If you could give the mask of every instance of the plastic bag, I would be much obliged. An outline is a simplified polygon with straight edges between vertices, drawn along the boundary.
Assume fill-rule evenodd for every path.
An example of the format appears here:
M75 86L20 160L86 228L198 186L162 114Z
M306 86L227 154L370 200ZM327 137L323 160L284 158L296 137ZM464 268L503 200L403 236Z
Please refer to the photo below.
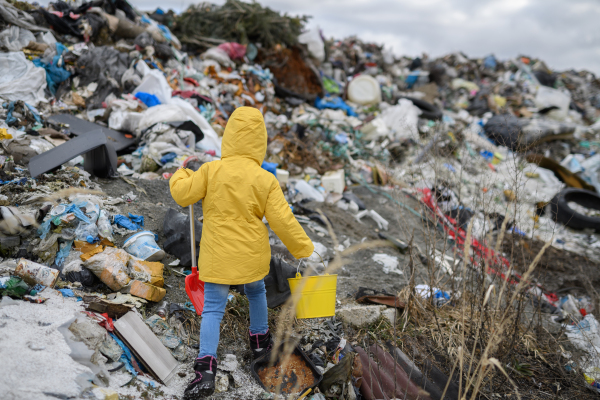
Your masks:
M538 108L542 109L554 106L560 108L558 110L549 111L548 116L558 120L564 120L567 116L571 99L570 95L559 90L544 86L540 86L536 94L535 103Z
M302 43L307 45L310 55L316 59L322 62L325 58L325 52L324 43L321 37L320 32L318 27L314 28L298 36L298 42Z
M29 43L31 41L35 42L36 40L35 36L28 30L17 26L10 26L10 27L1 32L0 33L0 44L8 50L13 52L20 51L24 47L26 47Z
M55 264L59 267L63 266L65 260L68 256L71 250L73 244L73 240L69 240L62 245L57 253L55 261Z
M130 257L126 251L119 249L108 247L101 253L95 255L85 262L83 265L91 271L110 288L114 291L117 291L121 289L129 283L131 279L126 273L128 261Z
M28 285L21 278L17 277L12 277L4 283L5 288L2 292L2 295L5 296L21 297L26 294L29 293L30 289Z
M168 103L171 98L172 90L163 74L160 70L148 70L150 69L144 71L145 73L139 86L136 87L132 94L136 95L138 92L142 92L155 95L162 105ZM139 63L144 61L140 61Z
M35 106L40 102L46 102L44 91L47 85L46 80L46 71L42 68L35 67L31 61L27 60L22 52L10 52L8 53L0 53L0 95L3 99L11 101L23 100L25 102Z
M169 209L165 215L163 226L163 232L168 239L164 242L164 250L170 254L180 259L180 266L191 266L190 229L190 224L189 215L183 214L173 209ZM195 221L196 254L199 254L199 246L202 234L202 223Z
M400 99L397 106L389 107L382 112L381 117L385 122L387 127L394 132L394 137L399 140L404 139L412 139L416 141L419 137L417 123L418 125L418 117L422 111L409 100L405 99Z

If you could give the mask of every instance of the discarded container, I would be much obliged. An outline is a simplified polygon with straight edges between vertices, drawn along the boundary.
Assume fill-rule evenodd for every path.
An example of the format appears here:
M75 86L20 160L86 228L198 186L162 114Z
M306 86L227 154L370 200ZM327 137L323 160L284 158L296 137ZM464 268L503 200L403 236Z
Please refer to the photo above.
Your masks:
M303 352L299 346L296 346L288 361L287 367L283 370L281 364L283 360L278 357L274 364L271 364L271 352L267 352L266 354L252 362L251 366L252 374L263 388L269 392L276 392L279 385L279 393L287 396L293 393L299 393L301 398L309 393L322 381L322 375L312 362L308 356ZM278 350L277 354L281 354L283 347L283 343Z
M30 285L40 284L49 287L53 287L57 279L59 274L58 270L31 261L21 257L15 271L15 274L23 279L27 283Z
M143 231L132 236L124 242L123 248L129 253L146 261L159 261L163 259L166 253L156 244L154 237L154 233L147 231Z
M304 180L298 180L295 184L294 188L297 192L301 194L302 198L307 198L318 202L322 202L325 200L323 195L319 191Z
M376 79L369 75L360 75L351 81L348 86L348 99L353 102L363 105L376 104L381 102L382 98L380 85Z
M327 191L337 193L343 193L345 186L345 176L343 168L335 171L330 171L324 174L321 180L321 184Z
M335 314L336 291L337 285L337 274L333 275L328 274L319 276L314 276L303 278L300 273L297 273L295 278L288 278L290 289L293 296L296 291L301 290L301 296L296 307L296 318L302 319L305 318L316 318L334 316ZM301 287L304 278L305 282L303 289Z
M167 301L162 301L159 305L156 310L156 314L159 316L163 318L166 317L167 313L167 309L168 305L169 305Z

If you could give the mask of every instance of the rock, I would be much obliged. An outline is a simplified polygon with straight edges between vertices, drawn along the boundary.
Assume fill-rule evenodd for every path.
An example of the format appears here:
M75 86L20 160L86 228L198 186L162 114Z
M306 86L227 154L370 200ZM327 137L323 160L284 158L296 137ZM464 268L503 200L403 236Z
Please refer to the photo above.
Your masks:
M359 327L373 322L381 316L382 311L387 307L378 305L362 306L357 305L344 308L338 310L337 314L341 320L350 325L355 327Z
M239 368L239 364L235 355L231 354L226 354L224 360L220 361L218 365L218 369L223 371L232 372Z
M395 308L386 308L386 309L382 311L383 316L393 325L394 324L396 319L400 314L399 310L398 313Z
M220 371L217 371L215 383L215 391L218 393L226 392L228 390L229 386L229 377L227 374Z

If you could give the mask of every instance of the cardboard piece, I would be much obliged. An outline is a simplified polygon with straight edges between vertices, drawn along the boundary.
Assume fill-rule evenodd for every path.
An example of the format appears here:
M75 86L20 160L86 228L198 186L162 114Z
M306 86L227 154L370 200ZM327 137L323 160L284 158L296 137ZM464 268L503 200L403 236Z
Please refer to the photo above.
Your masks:
M149 279L148 283L155 286L162 288L164 285L164 278L163 276L164 264L160 262L154 262L141 260L133 257L128 262L129 267L133 272L134 275L131 276L139 280L140 279L137 274L149 275Z
M150 301L157 302L162 300L166 294L166 290L162 288L143 282L136 280L131 282L131 287L129 292L130 294Z
M145 366L154 378L167 385L176 373L179 365L170 352L144 322L136 312L129 312L114 322L115 331L117 335L133 352L136 356Z

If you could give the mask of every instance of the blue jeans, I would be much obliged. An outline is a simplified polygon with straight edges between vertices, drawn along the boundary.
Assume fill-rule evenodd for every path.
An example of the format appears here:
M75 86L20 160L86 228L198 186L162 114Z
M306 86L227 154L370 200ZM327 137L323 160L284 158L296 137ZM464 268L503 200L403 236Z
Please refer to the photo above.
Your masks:
M199 358L206 356L216 357L220 334L220 325L226 306L229 289L229 285L211 283L205 282L204 295L205 300L200 330L200 345ZM249 301L250 323L250 333L255 334L265 334L268 330L268 315L265 286L263 279L255 282L244 285L245 293Z

